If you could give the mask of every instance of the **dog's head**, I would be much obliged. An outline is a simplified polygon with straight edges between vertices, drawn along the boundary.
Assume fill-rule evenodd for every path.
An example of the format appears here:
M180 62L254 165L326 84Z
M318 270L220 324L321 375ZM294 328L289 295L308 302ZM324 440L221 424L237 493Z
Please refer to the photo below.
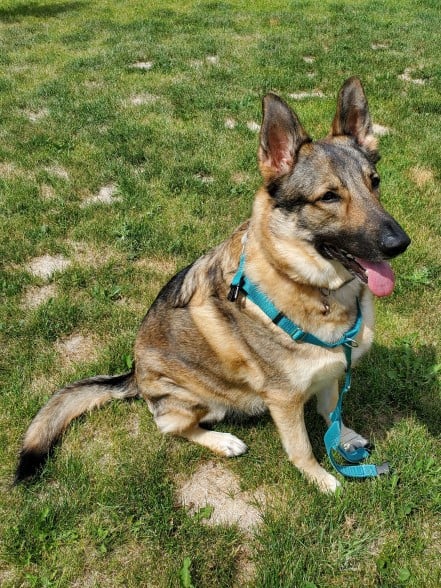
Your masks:
M405 251L411 240L393 217L383 207L379 198L380 179L375 166L379 158L366 98L360 81L354 77L346 81L339 93L337 109L329 136L314 143L303 128L298 118L282 99L274 94L268 94L263 101L263 120L260 133L259 166L264 179L264 186L270 202L271 215L269 233L284 244L276 247L286 259L297 254L300 240L309 258L309 267L300 268L300 272L310 283L335 288L348 279L348 273L366 283L374 294L382 297L393 290L393 272L386 261ZM296 267L294 256L290 261Z

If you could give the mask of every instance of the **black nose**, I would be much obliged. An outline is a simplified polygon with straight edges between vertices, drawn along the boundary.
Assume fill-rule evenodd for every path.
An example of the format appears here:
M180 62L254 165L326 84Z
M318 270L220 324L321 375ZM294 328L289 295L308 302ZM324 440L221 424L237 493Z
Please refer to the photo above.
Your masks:
M395 222L392 218L383 228L380 241L380 249L385 256L392 258L404 252L409 245L411 241L409 237L396 221Z

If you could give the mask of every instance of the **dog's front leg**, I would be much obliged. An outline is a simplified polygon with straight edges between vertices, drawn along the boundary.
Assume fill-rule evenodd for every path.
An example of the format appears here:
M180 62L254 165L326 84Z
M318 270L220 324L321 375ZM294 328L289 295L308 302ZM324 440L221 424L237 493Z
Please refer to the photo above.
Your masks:
M290 460L308 479L316 484L323 492L334 492L340 484L336 478L320 466L313 454L304 420L304 397L287 396L285 391L268 395L267 404L280 435L284 447Z
M337 380L316 394L317 395L317 411L324 419L328 427L330 423L330 415L337 405L339 390ZM370 444L368 440L353 430L347 427L342 423L340 444L346 451L351 452L361 447L368 447Z

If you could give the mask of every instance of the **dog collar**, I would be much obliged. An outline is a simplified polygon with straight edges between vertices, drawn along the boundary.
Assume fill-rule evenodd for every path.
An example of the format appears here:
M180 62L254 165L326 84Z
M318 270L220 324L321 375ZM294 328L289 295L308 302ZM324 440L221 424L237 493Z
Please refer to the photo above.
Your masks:
M330 415L331 423L324 437L325 444L328 456L333 466L338 472L347 477L360 478L373 477L383 473L388 473L389 469L387 462L379 466L368 464L360 464L359 462L368 457L371 453L364 447L351 452L344 449L340 444L342 423L342 405L344 397L351 387L351 371L352 349L358 345L355 339L360 330L362 323L362 316L360 304L357 297L357 315L354 325L338 340L334 342L327 342L302 329L287 317L284 313L280 312L262 290L245 275L245 256L242 252L238 270L233 278L227 298L232 302L236 301L240 291L255 304L280 328L298 343L307 343L330 349L342 346L345 354L347 366L345 380L339 396L336 408ZM346 461L353 465L342 465L335 460L334 452L338 452Z

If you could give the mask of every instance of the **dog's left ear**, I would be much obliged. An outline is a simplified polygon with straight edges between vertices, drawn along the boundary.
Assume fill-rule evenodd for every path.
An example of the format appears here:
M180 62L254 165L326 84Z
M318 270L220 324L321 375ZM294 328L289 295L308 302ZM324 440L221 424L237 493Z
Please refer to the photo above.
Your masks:
M312 141L303 128L298 118L284 101L274 93L268 93L263 100L263 119L260 134L260 143L258 155L260 170L265 181L269 182L285 175L294 167L299 149L303 143Z
M332 124L331 133L332 136L346 135L354 137L358 144L374 159L378 158L377 147L377 141L373 134L371 117L369 112L368 103L360 80L355 76L348 79L343 85L339 93L337 107L337 111Z

